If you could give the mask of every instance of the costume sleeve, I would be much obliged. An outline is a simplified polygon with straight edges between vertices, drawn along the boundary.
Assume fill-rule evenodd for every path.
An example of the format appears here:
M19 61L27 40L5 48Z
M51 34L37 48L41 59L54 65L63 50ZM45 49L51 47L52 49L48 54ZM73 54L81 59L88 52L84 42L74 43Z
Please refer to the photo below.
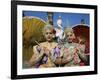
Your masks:
M56 57L55 55L54 57L55 52L54 54L54 49L52 49L51 52L51 56L50 57L53 63L54 61L55 63Z
M43 55L43 51L41 50L39 53L36 48L38 46L33 46L33 54L29 62L31 64L29 65L33 65L36 64L40 59L41 61L41 59Z
M62 62L63 63L68 63L73 60L73 56L72 55L68 55L65 57L63 57Z
M69 49L65 48L63 49L62 50L63 54L62 63L67 63L73 60L74 57L72 53L70 53Z
M85 46L84 46L81 48L78 47L79 52L78 53L79 57L84 61L86 62L87 60L87 58L85 54Z

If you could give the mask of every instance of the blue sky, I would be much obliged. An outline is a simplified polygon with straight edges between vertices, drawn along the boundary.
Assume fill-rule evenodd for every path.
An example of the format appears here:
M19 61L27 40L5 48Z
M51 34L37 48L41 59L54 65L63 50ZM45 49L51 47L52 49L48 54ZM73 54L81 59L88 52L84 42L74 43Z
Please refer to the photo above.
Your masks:
M75 13L64 13L58 12L54 12L53 15L53 23L55 27L57 26L57 22L56 22L59 16L61 16L63 24L62 22L62 26L64 27L73 26L73 25L80 24L82 19L84 19L85 23L85 24L90 25L90 18L89 14ZM44 20L45 21L47 21L47 12L31 11L23 11L25 17L26 16L33 16L38 17Z

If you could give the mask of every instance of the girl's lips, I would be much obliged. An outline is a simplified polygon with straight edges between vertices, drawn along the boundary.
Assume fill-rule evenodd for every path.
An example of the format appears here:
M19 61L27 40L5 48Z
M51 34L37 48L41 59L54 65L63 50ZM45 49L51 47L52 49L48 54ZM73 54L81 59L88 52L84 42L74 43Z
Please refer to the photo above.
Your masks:
M48 39L51 39L49 36Z

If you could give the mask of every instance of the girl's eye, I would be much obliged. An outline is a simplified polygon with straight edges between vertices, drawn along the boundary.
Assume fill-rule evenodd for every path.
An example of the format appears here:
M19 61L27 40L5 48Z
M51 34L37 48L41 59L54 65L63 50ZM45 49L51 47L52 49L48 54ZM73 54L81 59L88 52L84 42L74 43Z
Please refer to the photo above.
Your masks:
M51 33L45 33L48 34L53 34Z
M50 34L52 34L51 32Z
M46 34L48 34L47 32Z
M67 35L68 37L73 35Z

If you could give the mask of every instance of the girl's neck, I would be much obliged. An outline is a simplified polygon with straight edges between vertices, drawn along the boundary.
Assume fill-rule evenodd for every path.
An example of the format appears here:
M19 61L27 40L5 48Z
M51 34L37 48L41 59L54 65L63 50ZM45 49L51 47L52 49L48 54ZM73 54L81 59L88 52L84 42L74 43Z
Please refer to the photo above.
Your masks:
M52 41L47 41L47 43L52 43Z

